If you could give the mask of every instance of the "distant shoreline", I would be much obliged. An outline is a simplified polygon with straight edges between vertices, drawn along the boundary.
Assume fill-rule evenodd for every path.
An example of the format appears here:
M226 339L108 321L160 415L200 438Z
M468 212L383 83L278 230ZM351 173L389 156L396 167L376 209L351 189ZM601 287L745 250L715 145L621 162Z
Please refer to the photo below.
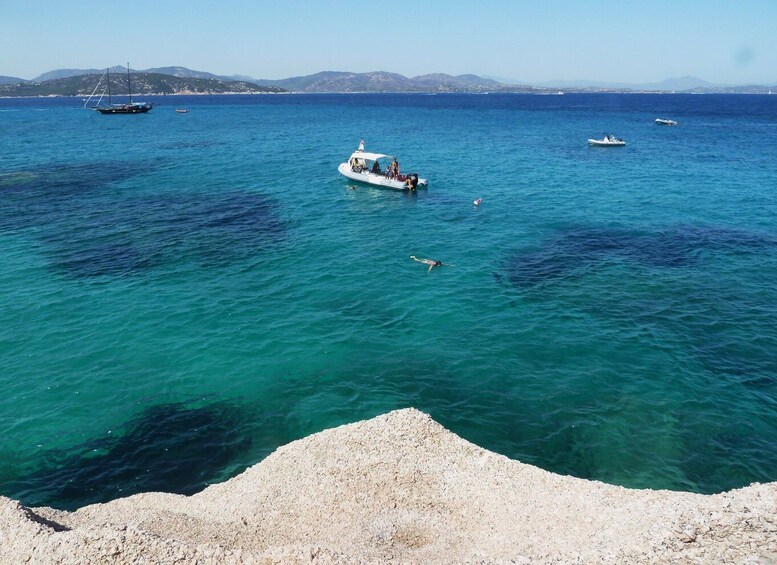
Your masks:
M231 92L201 93L149 93L138 95L134 95L135 98L142 98L148 96L162 97L179 96L224 96L243 95L247 96L254 95L275 95L298 94L290 92ZM0 95L0 99L39 99L68 98L78 99L88 98L88 94L69 95L55 94L50 94L46 95L24 96L6 96ZM114 96L117 98L126 98L128 94L121 94Z
M142 92L163 90L169 94L193 91L200 93L219 91L286 91L294 93L393 93L470 93L474 94L513 93L538 93L543 94L572 93L644 93L767 94L777 90L777 84L762 83L734 84L713 83L691 76L670 78L657 82L633 83L580 80L561 80L535 84L512 80L488 78L472 74L451 75L444 73L432 73L410 77L386 71L354 72L342 71L321 71L313 74L279 79L255 78L242 75L221 75L174 66L132 71L133 80L144 86L135 90ZM97 78L105 72L101 69L59 69L42 74L31 80L8 76L0 76L0 93L7 94L13 91L24 96L73 93L91 91ZM120 66L109 69L117 76L124 73L126 68Z
M218 92L154 93L136 94L134 98L142 98L147 96L160 97L199 96L227 96L302 95L441 95L473 96L504 95L533 96L559 96L555 93L522 91L470 92L429 92L409 91L387 92L364 91L342 92L335 91L329 92L284 91L286 92ZM770 92L673 92L665 91L597 90L593 91L583 90L568 90L561 93L565 95L665 95L669 96L680 95L741 96L767 96L774 95ZM22 96L10 96L0 95L0 99L24 99L87 98L87 94L70 95L58 94L50 94L46 95ZM118 94L116 98L127 97L126 94Z

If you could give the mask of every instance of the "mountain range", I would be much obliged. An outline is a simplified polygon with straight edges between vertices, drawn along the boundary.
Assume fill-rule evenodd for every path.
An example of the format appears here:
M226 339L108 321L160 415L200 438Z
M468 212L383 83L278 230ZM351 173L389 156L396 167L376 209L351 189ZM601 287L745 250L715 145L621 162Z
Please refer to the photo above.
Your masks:
M777 90L777 80L773 86L736 86L715 84L693 77L672 78L660 82L639 84L587 81L553 81L531 84L505 79L486 78L471 74L455 76L440 73L423 75L409 78L400 74L381 71L358 73L330 71L282 79L257 79L242 75L226 76L175 66L133 71L133 82L138 81L138 92L168 94L199 92L217 93L222 92L279 92L326 93L369 92L397 93L402 92L449 92L480 93L485 92L554 93L561 89L567 92L625 92L629 91L755 93ZM79 77L89 76L96 83L94 76L104 73L102 69L58 69L43 74L30 81L12 77L0 77L0 96L29 96L53 94L70 95L82 95L86 85L81 83ZM117 78L126 73L126 67L114 67L110 70Z
M139 95L150 94L212 94L235 93L280 93L287 90L274 86L262 86L246 81L227 81L216 78L204 78L182 77L169 74L145 72L132 72L132 92ZM12 84L0 84L0 96L18 97L31 96L88 96L96 91L99 95L108 81L102 74L80 74L61 78L56 78L39 82L29 81ZM110 90L114 96L128 95L127 75L119 70L110 75Z
M482 92L498 89L505 86L496 81L472 75L453 76L445 74L431 74L409 78L399 74L380 71L361 73L326 71L310 75L277 80L255 79L256 84L272 85L296 92L314 93L319 92Z

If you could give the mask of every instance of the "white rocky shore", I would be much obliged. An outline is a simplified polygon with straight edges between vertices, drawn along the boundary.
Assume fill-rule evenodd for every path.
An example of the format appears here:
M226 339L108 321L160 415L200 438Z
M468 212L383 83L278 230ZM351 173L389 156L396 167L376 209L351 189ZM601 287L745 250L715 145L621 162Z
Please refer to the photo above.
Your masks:
M287 445L239 476L189 497L160 493L147 493L83 508L71 513L45 508L26 508L11 499L0 498L0 563L422 563L777 563L777 483L761 484L712 496L666 491L634 490L553 474L487 451L452 434L421 412L409 409L322 432Z

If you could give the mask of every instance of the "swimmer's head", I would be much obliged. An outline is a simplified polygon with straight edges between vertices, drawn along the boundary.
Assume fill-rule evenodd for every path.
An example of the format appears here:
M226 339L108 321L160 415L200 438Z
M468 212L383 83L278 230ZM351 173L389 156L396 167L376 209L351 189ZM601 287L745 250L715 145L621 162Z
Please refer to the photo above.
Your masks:
M440 261L435 261L435 266L442 266L442 262Z

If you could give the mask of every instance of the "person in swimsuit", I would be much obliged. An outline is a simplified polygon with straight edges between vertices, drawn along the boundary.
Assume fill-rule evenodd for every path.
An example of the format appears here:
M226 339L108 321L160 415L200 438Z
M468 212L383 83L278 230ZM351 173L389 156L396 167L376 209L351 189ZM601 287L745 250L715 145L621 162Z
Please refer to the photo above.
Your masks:
M431 271L435 267L445 266L441 261L437 261L429 259L420 259L415 256L410 256L410 258L418 262L425 263L423 264L429 265L428 271Z

